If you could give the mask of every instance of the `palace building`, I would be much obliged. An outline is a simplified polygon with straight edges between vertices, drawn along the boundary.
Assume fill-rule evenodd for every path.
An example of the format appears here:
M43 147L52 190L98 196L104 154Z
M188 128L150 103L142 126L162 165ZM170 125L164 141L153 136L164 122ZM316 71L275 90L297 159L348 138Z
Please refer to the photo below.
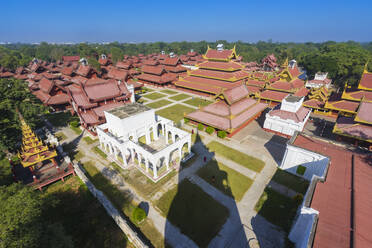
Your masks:
M139 82L150 85L160 87L169 86L176 78L175 76L171 74L166 71L163 65L160 65L158 61L154 60L148 60L144 62L146 64L141 67L142 74L138 75L137 78Z
M327 90L331 86L332 80L328 78L327 79L328 73L329 72L320 72L316 73L313 80L311 80L307 81L305 86L308 88L318 88L325 87Z
M311 110L302 106L303 101L305 97L299 97L292 95L288 95L283 99L281 104L276 106L269 112L265 115L264 129L282 136L289 137L293 135L297 131L301 132L303 129L310 115Z
M207 126L210 126L214 128L218 131L226 131L229 137L231 137L248 124L260 116L262 112L266 109L267 105L249 97L249 90L245 84L229 89L222 89L216 96L216 102L186 115L185 117L195 123L201 123Z
M43 142L31 129L26 123L22 117L20 116L22 135L22 139L21 150L18 154L21 165L13 169L16 179L35 188L40 190L47 185L58 180L63 180L63 178L71 174L75 174L71 164L57 162L57 151L45 144Z
M106 123L97 127L97 131L101 148L107 153L110 158L116 161L123 169L127 169L129 165L133 165L139 169L142 173L155 182L159 180L169 173L173 169L178 169L180 162L188 159L191 155L191 134L176 127L172 121L155 114L155 110L143 105L136 103L132 103L109 110L104 112Z
M218 94L223 90L231 89L244 83L250 74L242 69L245 67L240 63L232 61L238 57L235 48L228 50L224 49L223 45L219 44L216 49L209 48L203 57L206 61L196 65L200 69L187 71L187 76L184 77L180 76L179 80L173 84L178 88L190 92L206 96L214 96Z
M295 60L291 60L288 64L288 60L286 60L282 67L282 70L279 72L278 77L275 77L270 80L270 83L265 85L265 90L256 93L256 97L272 106L275 106L281 103L284 98L290 94L301 97L308 95L309 90L305 88L305 81L304 81L298 77L303 73L299 69Z
M325 108L330 110L334 114L338 115L333 131L336 134L342 139L353 142L356 145L361 145L372 149L372 121L371 117L372 105L372 73L367 71L365 65L365 68L357 88L352 88L346 85L341 97L341 100L335 101L326 101Z

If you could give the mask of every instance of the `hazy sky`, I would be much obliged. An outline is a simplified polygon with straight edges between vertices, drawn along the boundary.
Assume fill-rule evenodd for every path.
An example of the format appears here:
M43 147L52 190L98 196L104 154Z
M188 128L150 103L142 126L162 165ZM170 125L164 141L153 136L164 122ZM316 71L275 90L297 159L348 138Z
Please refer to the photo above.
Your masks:
M243 1L196 1L192 0L180 1L143 1L107 0L103 1L57 0L42 1L34 0L2 0L1 4L0 25L0 42L38 42L42 41L53 42L109 42L113 41L126 42L183 41L198 41L202 40L213 41L220 39L231 41L240 40L250 42L255 42L259 40L288 41L300 42L307 41L325 41L329 40L342 41L352 40L359 41L372 41L372 0L339 1L335 0L285 1L281 0Z

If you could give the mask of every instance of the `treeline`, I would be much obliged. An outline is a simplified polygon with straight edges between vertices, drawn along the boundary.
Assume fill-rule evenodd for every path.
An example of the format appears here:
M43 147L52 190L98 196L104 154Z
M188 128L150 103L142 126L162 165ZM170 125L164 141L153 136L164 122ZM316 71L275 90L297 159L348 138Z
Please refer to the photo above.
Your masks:
M73 45L63 45L49 44L44 42L38 45L24 44L13 44L0 46L0 65L13 70L21 65L26 65L33 57L48 61L56 61L61 59L63 55L79 55L83 57L88 57L92 59L96 59L102 54L111 54L113 61L115 62L122 59L124 55L132 55L156 53L163 51L167 53L173 52L179 55L188 53L191 49L201 54L205 53L208 46L215 48L218 43L223 43L227 49L236 45L236 49L237 53L243 56L243 61L247 62L254 61L259 62L268 54L274 53L280 64L287 58L292 59L296 59L301 67L302 66L311 78L317 71L325 71L329 72L329 76L335 81L336 85L342 87L345 82L354 85L358 82L364 66L366 62L372 59L372 42L367 43L347 42L338 43L334 42L314 43L281 43L267 42L247 43L239 41L231 43L222 40L214 42L208 42L204 41L196 42L176 42L168 43L162 42L133 44L131 43L120 43L116 42L107 44L82 43ZM369 65L370 70L372 69L371 65Z

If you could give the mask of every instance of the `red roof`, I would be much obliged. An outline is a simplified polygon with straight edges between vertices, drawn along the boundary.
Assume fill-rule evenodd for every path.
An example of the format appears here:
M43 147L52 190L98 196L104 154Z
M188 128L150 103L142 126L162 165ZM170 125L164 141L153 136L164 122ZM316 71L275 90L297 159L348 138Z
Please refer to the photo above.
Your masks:
M361 138L365 140L372 140L372 126L359 123L357 123L352 119L354 118L346 117L339 117L336 122L336 127L342 131L342 133L356 138Z
M264 99L273 100L277 102L282 102L282 100L290 93L285 92L269 90L264 90L264 91L260 93L260 97Z
M130 61L124 61L126 62L122 61L118 61L116 64L116 67L123 69L129 70L132 66L132 62Z
M208 49L205 55L206 58L209 59L221 59L226 60L232 57L233 55L233 50L221 50L221 51L213 49Z
M362 121L365 122L372 123L372 102L361 102L356 116L358 118Z
M164 67L162 66L152 66L146 65L141 68L142 72L150 74L159 75L160 75L165 72Z
M310 107L317 108L323 108L325 104L324 102L319 101L315 99L311 99L311 100L304 101L303 104L304 105L306 105Z
M107 77L110 78L118 80L126 81L128 77L128 73L127 71L114 68L113 68L108 72Z
M243 84L236 87L224 90L222 94L223 94L225 98L230 105L244 98L249 96L249 92L247 87L245 87L247 86Z
M294 95L296 96L303 97L308 95L309 91L306 87L304 87L300 88L300 89L296 91Z
M87 77L92 70L93 69L89 66L80 65L77 71L75 72L79 75L85 77Z
M72 66L67 66L63 68L61 72L62 74L70 76L72 75L73 71L74 70Z
M291 112L283 110L281 110L277 105L277 107L270 111L268 114L272 116L276 116L283 120L292 120L297 123L301 123L304 121L306 116L308 115L311 110L302 106L301 106L297 112Z
M264 81L252 80L248 80L246 84L249 85L253 86L257 86L261 88L262 88L264 87L266 83Z
M80 60L80 56L62 56L62 60L65 62L78 62Z
M199 70L190 71L190 75L202 77L209 77L223 80L232 81L234 82L240 80L244 79L250 76L250 75L248 72L244 71L236 71L232 72L220 71L216 71L201 69L197 69Z
M48 79L43 77L40 81L39 84L39 88L44 92L48 94L49 94L54 85L53 81L48 80Z
M356 112L357 109L359 105L359 102L355 102L343 100L339 101L329 102L328 100L328 104L338 109L354 112Z
M236 62L231 61L227 62L208 61L206 61L198 65L199 68L215 69L220 70L236 70L243 69L244 67L243 65Z
M326 156L331 160L325 182L318 182L315 189L310 207L319 211L319 218L317 223L313 245L314 248L329 247L346 248L350 247L351 230L354 230L353 245L357 248L372 247L372 237L370 234L372 223L370 216L370 212L372 204L372 173L371 158L364 155L359 155L343 148L321 141L298 135L292 144ZM350 219L354 219L354 227L351 226ZM355 197L351 198L352 189ZM352 174L354 179L354 186L352 183ZM353 199L354 210L351 208Z
M69 96L67 94L63 93L59 94L56 95L52 96L51 96L47 102L47 104L52 105L64 104L69 102Z
M363 73L360 81L359 85L369 89L372 89L372 73Z
M162 62L162 64L171 66L175 66L181 63L182 63L178 57L169 57L165 58Z

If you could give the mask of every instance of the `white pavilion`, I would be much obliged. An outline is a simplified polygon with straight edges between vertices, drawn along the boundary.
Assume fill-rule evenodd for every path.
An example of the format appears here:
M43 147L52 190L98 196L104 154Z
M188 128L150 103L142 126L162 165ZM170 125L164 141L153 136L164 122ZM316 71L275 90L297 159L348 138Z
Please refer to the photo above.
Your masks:
M97 132L102 150L106 152L110 158L114 160L125 170L132 165L136 166L140 171L152 180L156 182L170 172L174 168L179 168L179 163L186 160L192 156L191 149L191 134L174 126L173 121L162 117L155 114L155 110L143 105L136 103L132 103L104 112L106 119L106 123L97 127Z
M298 97L293 95L289 95L283 99L281 104L277 106L265 115L264 129L282 136L289 137L293 135L297 131L301 132L303 129L310 115L311 110L302 106L303 100L304 102L304 97Z

